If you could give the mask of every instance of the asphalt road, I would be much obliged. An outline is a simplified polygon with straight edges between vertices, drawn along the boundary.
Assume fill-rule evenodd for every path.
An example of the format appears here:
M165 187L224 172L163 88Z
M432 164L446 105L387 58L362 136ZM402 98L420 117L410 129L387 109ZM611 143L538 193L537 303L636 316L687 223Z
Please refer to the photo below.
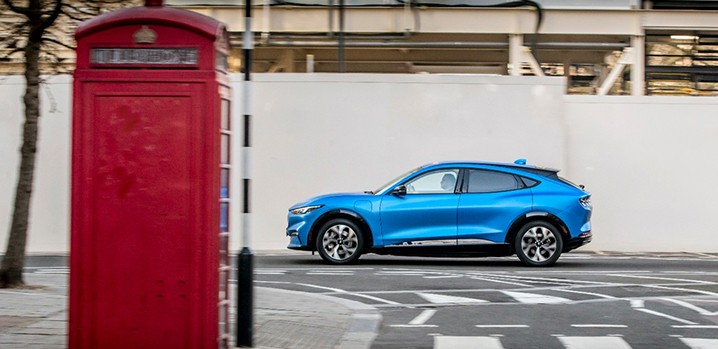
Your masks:
M289 253L273 255L259 255L256 262L255 279L258 286L312 292L359 301L379 308L385 320L374 344L374 348L574 348L718 348L718 254L609 254L571 253L563 255L556 266L549 268L526 268L514 257L474 259L433 259L365 255L355 265L343 267L324 265L318 255Z

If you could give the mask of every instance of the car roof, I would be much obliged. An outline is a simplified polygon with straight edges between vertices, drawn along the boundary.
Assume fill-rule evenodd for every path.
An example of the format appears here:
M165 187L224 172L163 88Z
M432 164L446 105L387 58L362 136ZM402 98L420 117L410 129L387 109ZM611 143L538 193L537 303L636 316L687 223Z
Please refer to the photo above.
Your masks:
M483 161L445 161L441 162L436 162L422 166L422 168L426 168L435 166L439 166L443 167L448 166L472 166L476 165L481 166L491 166L508 168L517 170L521 170L540 175L552 177L557 175L560 170L551 168L540 167L538 166L519 163L507 163ZM524 159L520 159L516 162L525 161Z

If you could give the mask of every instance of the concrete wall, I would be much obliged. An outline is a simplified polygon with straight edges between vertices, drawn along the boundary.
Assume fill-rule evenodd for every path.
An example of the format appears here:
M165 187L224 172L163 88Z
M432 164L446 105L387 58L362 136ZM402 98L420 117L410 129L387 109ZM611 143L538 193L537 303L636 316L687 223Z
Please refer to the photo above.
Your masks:
M622 97L566 96L565 110L568 141L567 156L570 160L566 169L571 177L584 183L593 194L594 212L593 228L596 237L591 249L630 251L680 251L715 252L718 248L714 228L718 202L718 188L715 184L718 163L718 99L699 97Z
M31 205L31 213L28 252L61 252L69 250L70 155L71 113L71 76L55 76L47 79L47 83L41 87L41 114L34 189ZM0 253L4 253L11 220L18 172L24 115L24 108L22 101L25 86L23 77L18 76L0 77L0 243Z
M709 180L717 165L714 160L718 142L712 137L718 127L718 99L702 98L564 96L563 78L491 76L285 74L259 74L254 77L253 197L251 246L257 250L284 249L287 240L284 234L287 206L306 198L328 192L371 190L414 166L435 161L477 159L507 162L525 156L532 163L564 169L562 175L586 185L594 194L594 241L587 249L626 251L717 251L718 242L708 238L714 195L718 193ZM43 92L43 113L29 251L38 253L68 251L69 229L70 86L68 77L53 78ZM6 111L0 121L0 241L0 247L4 251L15 183L20 140L22 79L14 77L0 81L0 100ZM239 120L241 113L241 76L235 76L233 115ZM234 247L238 247L239 207L235 202L232 226ZM57 105L51 114L47 91L51 92ZM237 177L233 190L235 200L240 197ZM239 150L238 136L234 146Z

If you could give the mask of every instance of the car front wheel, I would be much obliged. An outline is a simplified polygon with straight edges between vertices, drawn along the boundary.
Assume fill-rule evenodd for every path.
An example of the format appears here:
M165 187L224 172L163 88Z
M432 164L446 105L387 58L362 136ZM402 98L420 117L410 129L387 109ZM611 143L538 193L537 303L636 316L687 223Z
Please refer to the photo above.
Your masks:
M345 219L333 219L322 226L317 237L316 246L317 250L324 261L333 264L347 264L355 262L360 256L364 247L364 239L361 230L356 224L349 220Z
M555 264L561 254L563 247L563 243L559 229L552 224L544 221L536 221L525 224L519 231L516 237L514 246L518 257L524 264L529 266L546 267Z

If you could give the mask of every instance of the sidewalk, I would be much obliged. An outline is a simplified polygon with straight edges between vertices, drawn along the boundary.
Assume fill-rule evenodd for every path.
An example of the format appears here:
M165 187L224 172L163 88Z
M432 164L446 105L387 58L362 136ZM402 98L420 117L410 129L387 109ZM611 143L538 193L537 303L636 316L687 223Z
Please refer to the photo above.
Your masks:
M254 342L256 348L347 348L352 349L369 348L379 328L381 316L377 310L361 303L322 295L260 287L255 287L255 333ZM67 348L67 275L65 270L47 271L25 274L25 280L28 285L42 286L35 289L0 290L0 348L7 349L25 348L40 349L52 349Z

